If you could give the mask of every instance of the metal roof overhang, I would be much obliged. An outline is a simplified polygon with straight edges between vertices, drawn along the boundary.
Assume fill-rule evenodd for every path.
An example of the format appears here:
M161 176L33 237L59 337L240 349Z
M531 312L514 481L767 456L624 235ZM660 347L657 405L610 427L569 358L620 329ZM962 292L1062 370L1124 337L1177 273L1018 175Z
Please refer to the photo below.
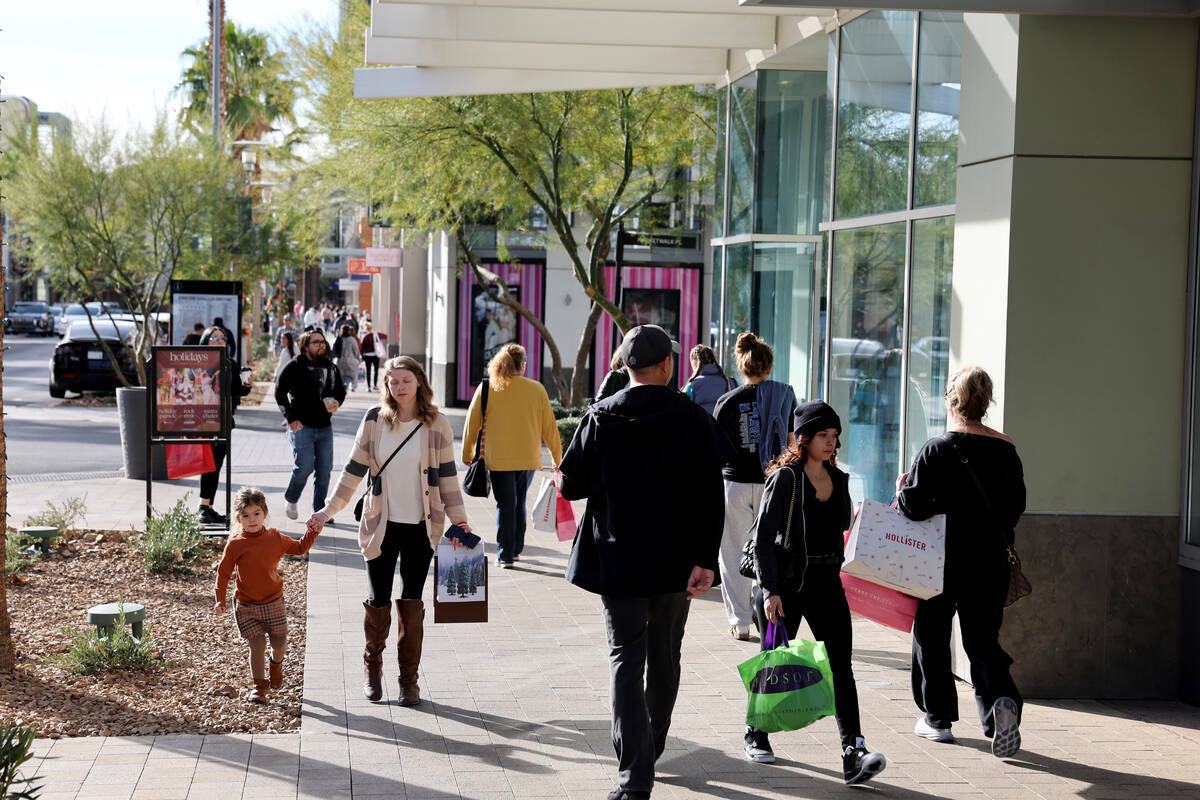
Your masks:
M825 31L863 12L811 7L780 9L741 6L734 0L371 0L371 24L366 37L365 60L370 66L355 71L355 97L366 98L466 95L573 90L727 82L761 66L825 70L827 54Z

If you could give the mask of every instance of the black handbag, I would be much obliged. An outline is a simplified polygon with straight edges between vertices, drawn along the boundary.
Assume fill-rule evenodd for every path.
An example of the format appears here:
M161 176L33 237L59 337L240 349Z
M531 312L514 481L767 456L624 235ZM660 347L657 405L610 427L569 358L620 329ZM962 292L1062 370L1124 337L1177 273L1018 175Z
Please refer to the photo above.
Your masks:
M738 568L739 573L744 577L758 580L757 567L755 553L755 538L752 534L743 546ZM789 507L785 531L784 544L785 549L791 549L791 523L795 505L796 489L798 482L798 477L793 470L793 484L791 500Z
M486 413L489 390L489 384L486 379L481 382L481 427L476 440L474 457L465 474L463 481L463 490L468 496L486 498L490 492L490 476L484 460L483 445L484 434L486 427Z
M365 497L373 491L375 485L378 481L380 476L389 463L417 432L421 427L421 423L418 424L392 453L374 475L368 475L366 491L359 498L354 508L354 517L355 521L361 521L364 508Z

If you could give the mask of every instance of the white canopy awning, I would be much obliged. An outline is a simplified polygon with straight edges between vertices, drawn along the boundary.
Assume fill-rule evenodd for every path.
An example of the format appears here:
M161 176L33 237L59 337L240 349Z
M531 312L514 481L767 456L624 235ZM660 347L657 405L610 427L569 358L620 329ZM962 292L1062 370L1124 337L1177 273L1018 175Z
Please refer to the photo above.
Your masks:
M827 55L824 32L836 24L840 12L827 8L793 8L785 10L740 6L737 0L371 0L371 25L366 37L365 60L371 67L355 70L356 97L443 96L726 82L758 66L824 69ZM842 11L841 20L860 13Z

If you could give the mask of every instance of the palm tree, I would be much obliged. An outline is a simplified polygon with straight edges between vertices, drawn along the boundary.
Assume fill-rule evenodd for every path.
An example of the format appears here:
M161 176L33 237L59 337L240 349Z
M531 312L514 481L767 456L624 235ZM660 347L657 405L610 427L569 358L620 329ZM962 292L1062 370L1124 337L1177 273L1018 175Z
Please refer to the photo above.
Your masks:
M287 66L282 52L271 48L268 35L251 28L240 28L231 20L225 24L224 119L226 130L233 140L260 140L280 122L296 124L293 109L298 83L287 77ZM194 131L206 131L211 117L211 94L210 41L206 39L183 51L183 55L191 59L175 89L186 100L181 115L183 123Z

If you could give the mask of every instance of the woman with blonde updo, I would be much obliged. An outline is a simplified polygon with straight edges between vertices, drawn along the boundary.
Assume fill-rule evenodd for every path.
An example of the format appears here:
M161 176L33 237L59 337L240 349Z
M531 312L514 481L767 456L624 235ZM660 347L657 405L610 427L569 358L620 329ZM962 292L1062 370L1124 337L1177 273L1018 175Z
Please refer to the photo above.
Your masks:
M734 352L736 367L745 380L744 385L722 395L716 402L713 414L733 445L734 455L723 467L725 486L725 524L719 556L722 595L732 638L749 642L753 612L752 601L752 580L741 575L738 570L743 548L759 512L764 490L766 466L795 441L790 427L797 400L791 385L769 379L773 366L773 350L763 339L747 331L738 337Z
M954 742L951 725L958 718L957 693L951 668L950 641L952 619L957 611L984 735L992 739L992 754L1004 759L1019 750L1022 699L1010 673L1011 657L1001 648L999 637L1009 580L1008 548L1014 543L1014 529L1025 508L1026 498L1022 464L1011 438L981 423L992 401L993 382L983 369L974 366L961 368L949 378L946 402L949 422L947 434L928 440L914 461L911 469L897 480L899 508L911 519L924 520L941 513L947 516L944 593L919 603L913 626L912 686L916 704L925 714L913 728L918 736L940 742Z
M514 343L502 347L488 363L487 376L475 393L469 405L467 424L463 436L462 461L467 464L473 460L477 435L482 428L484 432L482 456L491 476L491 486L497 505L497 562L501 568L511 568L523 550L526 521L526 496L533 473L542 467L541 445L549 447L555 466L562 460L562 450L557 425L546 390L539 382L522 377L527 362L524 348ZM483 410L484 393L486 393L486 419Z

